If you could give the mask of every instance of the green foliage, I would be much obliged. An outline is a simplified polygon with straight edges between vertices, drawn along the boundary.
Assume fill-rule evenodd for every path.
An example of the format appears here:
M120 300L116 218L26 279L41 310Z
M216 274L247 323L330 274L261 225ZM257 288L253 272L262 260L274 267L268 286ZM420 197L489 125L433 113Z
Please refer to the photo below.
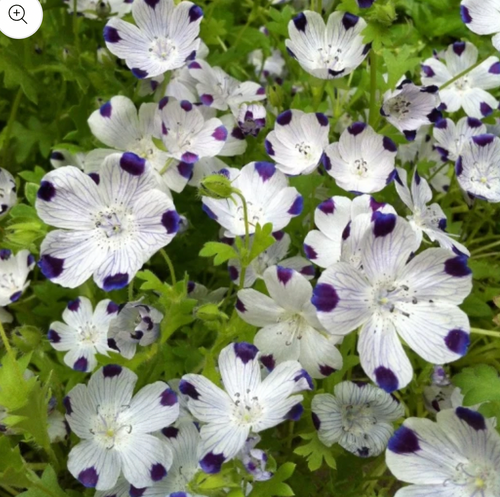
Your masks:
M284 482L290 478L294 472L296 465L290 462L287 462L281 466L270 480L263 482L254 482L254 488L248 497L286 497L295 495L291 487Z
M466 368L453 377L453 383L460 388L465 397L464 400L464 405L470 406L480 403L492 401L500 402L500 378L496 369L485 364L480 364L472 368Z
M336 469L336 463L331 448L325 446L319 439L316 433L301 434L300 437L308 442L295 449L294 453L306 458L308 465L309 471L316 471L321 468L324 462L330 469Z

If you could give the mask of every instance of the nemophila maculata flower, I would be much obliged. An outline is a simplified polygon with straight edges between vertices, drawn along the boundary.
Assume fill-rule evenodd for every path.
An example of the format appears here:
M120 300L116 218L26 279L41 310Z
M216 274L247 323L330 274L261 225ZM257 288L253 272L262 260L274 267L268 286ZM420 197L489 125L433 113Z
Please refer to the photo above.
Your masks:
M255 69L255 74L260 76L260 81L265 82L269 79L273 80L278 84L283 84L283 78L286 74L286 62L279 49L273 49L271 52L271 56L264 59L264 55L261 49L258 49L251 52L248 56L248 61Z
M5 169L0 168L0 218L6 214L10 209L10 208L16 204L17 200L16 188L16 184L14 178L10 172Z
M296 393L312 389L312 381L298 361L287 361L280 364L262 381L257 348L252 344L241 342L228 345L221 351L218 363L224 389L220 388L203 376L195 374L184 375L179 386L181 393L188 397L188 408L194 417L203 423L200 432L201 437L200 464L203 471L210 474L219 472L223 463L235 457L243 448L250 433L257 433L273 427L288 419L299 420L303 410L301 403L303 396Z
M158 338L160 329L160 324L163 318L163 314L152 306L144 304L140 302L130 302L120 307L110 324L107 343L110 347L121 354L125 358L130 359L135 356L137 345L147 346L153 343Z
M197 59L189 64L190 75L198 81L196 86L201 103L206 106L223 111L229 109L235 111L242 104L265 100L266 96L265 88L258 84L252 81L241 82L229 75L219 67L211 67L206 61Z
M294 269L307 279L312 279L315 275L315 270L312 264L308 260L303 257L299 256L286 257L288 253L291 243L291 239L290 235L282 231L278 231L271 234L276 241L247 265L243 287L251 287L259 279L263 279L263 274L268 267L276 265L286 268ZM238 259L230 259L228 262L228 267L230 278L235 284L239 284L241 265ZM253 237L250 237L250 243L253 243Z
M273 473L267 470L266 469L268 458L267 454L263 450L255 448L257 444L261 442L261 437L258 435L250 435L246 441L244 447L238 456L248 473L253 476L254 481L267 481L273 477Z
M47 337L53 348L59 351L65 351L64 363L75 370L85 372L93 371L97 365L96 353L107 356L112 349L108 346L108 334L110 323L118 314L119 306L108 299L99 302L94 311L91 302L87 297L79 297L69 303L63 313L62 318L65 323L57 321L50 324Z
M157 181L146 161L132 153L112 155L106 159L98 175L88 176L75 167L68 166L57 169L44 176L37 194L36 205L37 213L44 222L59 229L49 232L42 243L39 265L44 276L63 287L76 288L92 276L99 287L107 291L125 287L132 279L145 262L157 251L171 242L178 230L178 216L172 201L167 194L157 189Z
M166 186L173 191L180 192L186 185L192 172L192 165L185 162L175 162L167 167L171 155L154 145L153 138L161 138L161 121L157 103L145 103L141 105L138 112L132 100L122 96L116 96L92 113L88 121L89 126L94 136L111 149L96 149L87 154L84 160L84 171L88 173L98 173L105 158L111 154L120 152L131 152L146 160L153 170L160 174Z
M175 6L174 0L137 0L132 3L132 13L136 26L117 18L110 19L104 29L104 38L107 47L112 54L124 60L136 78L156 77L170 70L181 68L196 57L196 52L200 45L199 33L203 12L200 7L188 1L184 1Z
M498 2L495 0L461 0L461 17L466 26L473 32L480 35L494 35L492 38L492 43L496 50L500 50L500 12L498 8Z
M432 198L432 192L427 181L419 175L415 167L411 182L411 189L408 185L408 178L406 170L397 167L397 173L395 185L398 194L403 202L412 213L407 218L417 237L417 245L421 244L424 232L432 242L437 242L444 248L457 251L468 256L471 254L466 247L446 233L447 218L439 204L435 203L428 205Z
M172 452L168 445L151 434L168 427L176 420L179 414L177 395L166 383L160 381L147 385L133 395L134 387L138 379L137 375L128 369L117 365L109 364L94 373L89 380L88 385L78 384L64 398L66 417L71 429L82 441L69 452L68 469L84 486L109 491L116 483L121 473L129 483L138 489L151 486L165 478L173 460Z
M28 250L21 250L14 255L10 249L0 249L0 307L6 306L19 300L23 293L28 287L31 281L27 280L30 271L34 268L35 260Z
M456 161L455 170L457 179L460 186L463 190L471 196L494 203L500 202L500 138L490 134L484 134L475 136L462 146L461 154Z
M438 120L435 125L433 131L433 135L436 141L435 149L441 154L443 161L456 161L460 155L463 147L468 142L475 136L487 133L487 127L479 119L468 117L463 117L455 124L450 118Z
M240 170L233 168L224 169L218 172L230 179L233 188L240 190L246 201L248 212L249 233L254 233L257 224L263 226L267 223L272 223L274 232L280 230L287 226L292 218L300 214L303 207L303 199L295 187L289 187L287 177L271 163L265 162L253 162L246 165ZM225 228L225 237L245 236L245 221L243 204L239 196L234 195L229 199L218 199L202 197L203 210Z
M309 174L317 168L321 160L324 151L328 144L329 122L326 116L321 113L305 113L299 110L293 109L282 113L277 117L274 129L266 136L265 145L267 154L277 163L276 167L284 173L290 175Z
M456 112L462 108L468 116L478 118L490 115L499 105L498 100L486 91L500 86L500 63L498 57L491 56L479 65L447 87L439 92L441 102L440 109L451 113ZM446 64L436 58L432 57L424 61L421 67L422 71L421 77L423 85L435 85L439 87L476 64L478 57L478 50L471 42L455 42L447 48L444 56Z
M196 474L199 470L198 459L199 448L201 440L198 427L192 421L186 420L182 420L174 425L162 429L159 436L171 450L173 457L173 462L166 477L161 481L153 486L146 489L141 495L145 497L205 497L200 493L193 494L188 485L190 484Z
M321 203L314 211L315 224L318 229L310 231L304 239L304 251L307 257L319 267L326 268L340 260L347 262L356 267L361 266L360 251L360 246L363 238L376 212L396 214L391 205L376 202L373 198L367 195L362 195L351 200L342 196L334 196Z
M161 122L161 138L169 156L188 164L193 164L203 157L213 157L220 153L227 139L228 131L220 119L214 117L206 121L196 106L187 101L178 101L165 96L159 103Z
M245 136L250 135L257 137L261 129L265 127L266 123L266 110L264 106L260 104L242 104L236 113L236 117L239 128Z
M288 360L297 360L313 378L323 378L342 368L342 356L335 346L340 338L327 333L318 320L314 306L311 304L312 286L299 272L279 266L272 266L265 271L263 277L269 296L252 289L239 290L236 309L240 317L248 323L260 328L253 341L261 353L261 360L266 367L271 370L278 364Z
M78 14L90 19L94 19L94 20L113 17L122 17L130 12L132 7L132 1L128 0L76 0L76 10ZM63 0L67 6L69 15L74 12L75 5L74 0Z
M377 456L385 450L388 442L394 430L393 423L404 415L404 409L397 399L379 388L363 382L344 381L334 386L334 395L327 393L314 396L311 407L313 422L318 432L319 440L329 447L338 442L343 448L359 457L372 457Z
M362 63L371 46L363 43L363 37L361 33L367 25L363 19L347 12L333 12L329 17L326 25L321 15L316 12L305 10L288 23L288 30L290 39L285 40L288 53L297 60L302 68L307 72L320 79L330 79L339 78L349 74L353 71Z
M441 118L441 113L436 109L440 104L438 89L436 85L426 86L417 86L409 80L404 80L395 90L386 92L384 96L384 101L380 112L387 120L391 124L404 134L408 141L414 141L418 129L422 126L431 124Z
M332 334L345 335L361 327L358 343L358 351L362 367L367 375L388 393L400 389L409 384L413 376L412 366L400 341L399 335L412 350L430 363L443 364L457 360L468 351L470 327L467 315L458 307L472 290L471 271L467 265L467 257L441 248L429 248L409 260L418 247L416 234L407 221L394 215L374 212L372 226L364 236L361 246L361 270L343 261L332 265L323 272L313 293L312 301L318 312L319 321Z
M397 148L395 144L390 138L376 133L371 126L361 122L355 122L346 129L341 135L338 142L330 144L325 150L323 161L327 173L334 178L338 186L347 191L362 193L373 193L381 190L395 178L395 163Z
M459 407L442 411L437 414L437 422L412 417L404 421L403 425L395 432L389 442L386 454L386 462L389 469L396 478L411 485L397 491L395 497L425 497L429 496L444 497L495 497L500 495L500 436L488 421L479 413L469 408Z

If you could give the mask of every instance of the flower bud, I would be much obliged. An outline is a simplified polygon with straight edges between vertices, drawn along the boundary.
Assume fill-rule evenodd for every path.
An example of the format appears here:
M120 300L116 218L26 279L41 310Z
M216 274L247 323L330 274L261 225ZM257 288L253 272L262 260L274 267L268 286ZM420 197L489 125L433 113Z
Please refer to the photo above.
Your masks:
M200 190L201 195L216 199L225 199L230 198L235 191L231 184L231 182L227 176L222 172L220 174L216 174L205 177L200 183L199 192Z

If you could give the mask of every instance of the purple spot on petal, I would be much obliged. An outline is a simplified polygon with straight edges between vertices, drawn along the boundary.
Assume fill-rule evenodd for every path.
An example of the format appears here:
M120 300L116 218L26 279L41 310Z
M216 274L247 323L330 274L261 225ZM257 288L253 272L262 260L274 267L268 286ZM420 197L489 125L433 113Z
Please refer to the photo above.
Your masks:
M266 91L264 87L260 86L262 87L259 87L256 93L258 95L265 95Z
M469 334L464 331L460 329L452 329L447 335L444 339L446 346L452 351L462 356L466 354L468 347L470 343L470 339Z
M277 241L279 241L283 239L285 232L281 230L275 232L273 232L272 235Z
M378 385L384 390L388 393L390 393L398 388L399 384L399 381L396 376L392 370L383 366L379 366L374 370L374 374Z
M300 31L305 32L306 27L308 22L306 17L304 13L301 13L293 19L293 22L297 30Z
M177 233L179 229L180 218L178 214L175 210L170 210L162 214L161 223L165 228L168 234Z
M62 402L65 408L66 412L66 414L71 415L73 411L71 403L71 400L69 396L65 396Z
M304 244L304 251L306 255L306 256L309 260L313 260L317 259L318 255L314 248L306 244Z
M275 367L276 363L274 358L272 354L268 354L270 355L265 355L260 357L260 360L265 367L270 371L272 371Z
M200 101L206 106L211 106L213 103L214 99L212 95L206 94L204 94L200 96ZM191 66L193 65L192 63Z
M160 396L160 401L161 405L166 406L171 406L176 405L178 401L176 393L172 390L172 389L168 388L164 390Z
M156 5L158 4L160 0L144 0L147 5L152 8L155 9Z
M219 219L218 218L216 214L205 204L202 204L202 210L211 218L215 220Z
M286 286L287 283L292 279L294 271L293 269L287 268L281 266L277 266L277 275L278 279L282 284Z
M76 300L71 301L67 304L67 308L71 311L75 312L78 311L81 302L79 298L75 299Z
M467 123L470 128L477 128L481 126L482 126L482 124L481 120L472 117L468 117L467 119Z
M88 368L88 361L85 357L81 357L75 361L73 365L73 369L77 371L86 372Z
M8 249L0 249L0 260L9 260L12 255L12 251Z
M191 383L187 381L183 380L181 380L179 384L179 390L182 394L186 395L195 400L199 399L200 395L195 386Z
M292 205L287 212L291 215L295 216L299 215L302 211L303 207L303 197L299 194L294 201Z
M183 161L190 164L197 162L199 160L199 156L198 155L188 151L188 152L183 153L181 157L182 161Z
M326 171L332 170L331 169L332 167L330 158L328 156L326 153L323 153L322 156L321 161Z
M110 301L107 306L106 310L107 314L113 314L118 313L119 309L119 305L115 303L112 301Z
M162 429L161 431L164 436L168 438L176 438L179 432L179 429L172 426L170 426Z
M481 102L480 107L480 111L483 116L487 116L491 115L493 111L492 107L485 102Z
M500 74L500 62L495 62L490 68L488 72L492 74Z
M417 435L414 431L410 429L405 426L401 426L394 434L391 438L388 443L388 449L398 454L405 454L414 453L421 449L420 448Z
M431 66L425 65L421 65L421 68L426 77L430 77L428 78L435 76L435 72L433 70Z
M336 371L335 369L327 365L320 365L319 369L321 374L326 377L330 375Z
M169 102L169 97L163 97L159 102L159 109L162 110Z
M347 128L347 130L351 135L356 136L361 133L365 130L367 126L365 123L361 122L354 122L352 125Z
M234 282L238 281L239 277L239 273L238 269L234 266L228 266L229 276L230 274L230 279Z
M122 368L120 365L110 364L105 366L102 369L103 376L106 378L112 378L121 374L122 370Z
M99 185L100 181L100 177L99 174L94 172L95 173L89 173L88 176L93 180L96 185Z
M455 412L458 418L465 422L476 431L483 430L487 430L485 419L479 412L463 407L456 407Z
M103 32L103 36L105 41L109 43L116 43L122 40L117 29L110 26L105 26ZM108 117L110 116L105 116Z
M292 120L293 114L291 110L287 110L282 113L277 117L276 121L279 125L284 126L290 124L291 120Z
M53 279L61 275L63 271L64 259L53 257L49 255L43 255L38 263L42 273L45 277L49 279Z
M300 274L307 276L314 277L315 275L315 270L313 266L314 265L306 265L299 270Z
M255 162L254 167L256 171L263 181L264 183L268 180L273 177L276 171L274 164L266 162Z
M242 301L238 298L237 299L236 304L235 306L238 311L243 313L246 312L246 308Z
M178 166L177 164L177 169L180 175L185 178L189 180L192 176L194 166L192 165L194 164L190 164L183 162L179 162Z
M186 100L182 100L180 103L180 107L185 111L187 112L191 111L193 107L192 103Z
M141 176L144 172L146 163L144 159L131 152L125 152L120 159L120 167L125 171L130 174L134 176Z
M313 295L311 301L318 311L323 312L329 312L333 311L339 302L339 298L337 293L333 286L329 284L322 283L318 283L313 290Z
M391 233L394 229L396 225L397 217L393 214L385 214L379 211L375 211L372 215L373 227L373 232L375 237L386 236Z
M274 156L275 154L274 150L270 141L266 139L264 144L265 146L266 153L271 156Z
M200 7L196 5L192 5L192 6L189 11L189 17L190 23L194 22L201 18L203 15L203 11Z
M78 479L85 487L90 488L95 488L97 484L99 478L95 468L93 467L89 467L78 474Z
M359 21L359 17L355 15L346 12L343 17L342 20L342 25L343 23L345 29L347 30L354 27L358 22Z
M234 351L237 357L245 364L255 359L258 353L258 349L255 345L245 342L239 342L233 344Z
M444 264L444 269L446 273L452 276L457 277L464 277L468 276L472 273L471 269L467 265L468 260L467 256L459 255L459 256L446 260Z
M403 133L408 141L414 141L416 137L416 131L403 131Z
M116 274L108 276L104 278L102 288L106 291L116 290L123 288L127 285L129 281L129 277L128 273L116 273Z
M302 369L296 377L295 375L294 381L297 382L303 379L305 379L308 385L310 390L313 390L314 388L313 382L311 377L307 372L305 369Z
M392 152L397 152L397 147L393 140L386 136L384 136L383 139L383 146L387 151Z
M132 68L131 71L134 76L139 79L143 79L147 77L148 76L148 72L139 68Z
M329 124L328 118L323 114L321 113L316 113L316 117L320 125L324 127L328 126Z
M63 161L65 160L65 156L60 152L59 151L55 151L51 153L50 158L50 159L58 161Z
M457 160L455 166L455 171L457 176L460 176L462 173L463 171L462 158L460 155Z
M466 24L472 22L472 18L467 7L463 5L461 5L460 9L462 21Z
M494 141L495 137L494 135L490 134L484 134L480 135L477 135L472 137L473 142L479 146L483 147L490 144Z
M227 130L224 126L220 126L216 128L212 135L212 137L219 141L225 141L227 138Z
M156 482L160 481L167 476L167 471L165 467L162 463L157 463L152 465L150 471L151 479Z
M335 210L335 203L333 199L334 198L330 198L325 201L321 203L318 207L319 210L326 214L333 214Z
M285 416L284 419L286 419L294 421L299 421L304 409L302 405L299 403L292 407Z
M56 190L54 186L51 182L47 181L42 181L38 190L37 195L38 198L45 201L50 201L54 198L56 194Z
M52 343L59 343L61 339L60 335L54 330L53 329L49 329L47 336L48 340Z
M22 291L18 291L14 293L10 296L10 301L12 302L16 302L21 296L22 295Z
M132 497L142 497L142 496L148 487L142 488L137 488L132 485L130 485L129 490L129 496Z
M319 430L321 425L321 422L317 414L313 412L311 414L313 424L316 430Z
M220 472L221 467L225 460L224 454L215 454L212 452L208 452L199 462L200 466L203 471L208 474L215 474Z
M461 56L465 50L466 48L466 43L462 41L457 42L453 43L452 48L453 52L459 56Z
M349 221L349 222L344 229L342 233L342 238L343 240L347 240L348 239L350 235L351 225L351 221Z

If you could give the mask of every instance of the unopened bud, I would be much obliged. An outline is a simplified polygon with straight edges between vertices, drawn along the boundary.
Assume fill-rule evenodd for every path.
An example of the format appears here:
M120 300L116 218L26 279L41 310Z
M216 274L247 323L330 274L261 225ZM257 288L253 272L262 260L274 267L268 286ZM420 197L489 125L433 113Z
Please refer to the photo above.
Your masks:
M199 188L201 195L216 199L226 199L231 197L235 191L228 177L224 174L226 170L222 169L219 173L205 177L200 183L200 187Z

